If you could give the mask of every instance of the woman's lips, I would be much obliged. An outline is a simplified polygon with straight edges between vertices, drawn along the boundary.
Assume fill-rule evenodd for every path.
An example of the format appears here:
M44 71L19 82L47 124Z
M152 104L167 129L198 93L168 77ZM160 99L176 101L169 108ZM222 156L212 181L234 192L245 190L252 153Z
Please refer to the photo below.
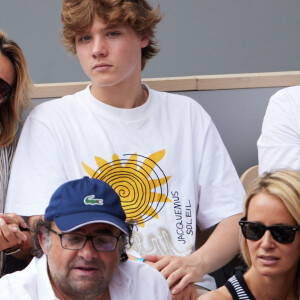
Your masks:
M278 263L279 259L278 257L272 256L261 255L258 257L260 261L263 265L267 265L270 266L274 265Z

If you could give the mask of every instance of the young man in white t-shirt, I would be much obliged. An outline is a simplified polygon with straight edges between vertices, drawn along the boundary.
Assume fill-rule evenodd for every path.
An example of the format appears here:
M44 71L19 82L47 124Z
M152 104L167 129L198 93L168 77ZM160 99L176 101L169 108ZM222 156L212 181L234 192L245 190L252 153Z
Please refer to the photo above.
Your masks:
M61 183L87 175L104 181L111 185L120 196L122 204L128 219L134 219L139 225L133 236L132 258L146 255L146 262L157 268L167 279L175 299L190 299L195 292L193 283L198 282L206 274L224 266L238 251L238 225L244 192L231 160L211 119L198 103L187 97L154 91L141 83L141 72L147 60L157 53L154 30L161 17L158 9L152 9L146 1L80 0L64 0L62 9L63 41L68 51L77 55L83 69L91 80L91 84L83 91L37 106L26 120L15 157L8 194L6 212L15 212L23 216L42 215L51 194ZM202 229L206 229L220 223L206 244L194 252L197 225ZM210 280L205 277L206 287L213 288Z

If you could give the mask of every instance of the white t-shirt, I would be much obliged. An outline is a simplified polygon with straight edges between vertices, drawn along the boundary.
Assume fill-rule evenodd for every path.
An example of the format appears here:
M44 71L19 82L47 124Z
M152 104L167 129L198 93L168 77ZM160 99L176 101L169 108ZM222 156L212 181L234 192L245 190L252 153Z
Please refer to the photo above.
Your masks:
M266 171L270 171L274 169L285 168L292 168L300 171L300 86L296 86L283 89L274 94L270 99L264 119L262 127L262 133L257 142L259 163L259 173L261 174Z
M221 139L211 119L199 104L188 97L149 90L149 97L145 104L133 109L121 109L107 105L94 98L88 88L73 95L50 101L37 106L27 118L19 142L14 159L5 210L26 216L43 214L53 192L62 183L88 175L105 181L112 186L120 196L127 217L136 219L139 225L133 236L133 250L140 254L179 255L188 255L194 250L197 222L201 229L209 228L227 217L241 212L244 192L237 174Z
M110 296L112 300L137 299L154 300L161 299L170 300L171 298L167 282L161 274L155 269L146 264L133 261L128 261L123 263L121 262L115 272L109 286ZM55 295L50 282L47 269L47 256L43 255L40 259L34 257L31 262L24 270L3 276L0 280L0 300L6 300L18 299L27 300L58 300Z

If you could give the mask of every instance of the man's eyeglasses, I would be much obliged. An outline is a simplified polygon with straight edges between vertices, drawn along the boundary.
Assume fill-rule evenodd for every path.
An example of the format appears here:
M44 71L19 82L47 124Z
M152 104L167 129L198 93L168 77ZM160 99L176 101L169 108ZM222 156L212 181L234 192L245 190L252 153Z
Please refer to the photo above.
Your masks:
M285 244L292 243L294 240L297 230L300 230L299 226L276 225L270 226L266 226L262 224L253 222L246 221L246 217L244 217L239 221L239 225L241 226L242 233L245 238L251 240L256 241L260 240L263 236L266 230L269 230L274 240L280 243Z
M12 90L10 85L4 80L1 77L0 80L0 104L2 104L6 102L10 99Z
M110 252L115 250L118 241L121 237L122 235L118 236L118 237L110 235L97 234L93 235L86 235L79 233L59 233L55 231L50 228L48 228L50 231L56 234L60 237L61 243L62 248L72 250L79 250L83 248L88 240L91 240L94 248L97 251L106 252Z

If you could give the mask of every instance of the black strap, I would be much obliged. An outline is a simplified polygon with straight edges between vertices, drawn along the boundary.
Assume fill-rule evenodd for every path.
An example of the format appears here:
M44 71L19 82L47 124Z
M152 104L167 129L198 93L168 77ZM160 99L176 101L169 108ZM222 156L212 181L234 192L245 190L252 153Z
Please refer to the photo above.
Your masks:
M238 281L239 281L241 286L247 294L247 296L248 296L250 300L256 300L256 299L251 292L247 285L245 281L242 273L241 272L237 272L236 277Z
M245 296L249 297L246 299L252 300L256 300L255 298L248 287L244 279L242 272L236 272L238 273L234 276L235 278L235 280L237 280L241 289L242 289L245 295ZM234 300L238 300L240 299L236 290L232 283L229 281L228 280L225 284L226 289L227 288L231 295L233 299ZM243 299L245 299L244 297Z

